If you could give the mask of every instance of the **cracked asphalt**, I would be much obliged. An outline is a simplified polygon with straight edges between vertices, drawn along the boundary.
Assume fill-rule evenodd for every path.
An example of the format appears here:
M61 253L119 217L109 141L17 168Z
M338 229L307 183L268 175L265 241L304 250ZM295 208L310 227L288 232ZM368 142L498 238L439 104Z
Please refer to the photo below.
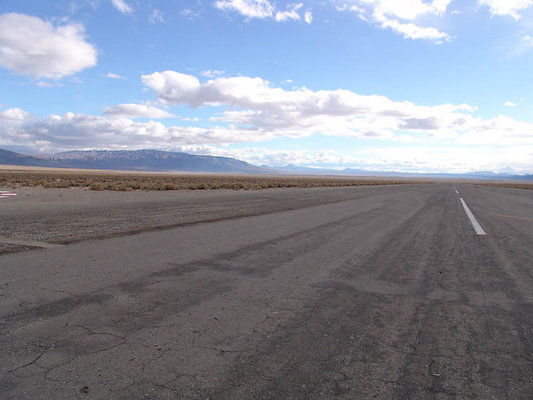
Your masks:
M163 195L137 194L125 203L107 197L107 209L92 193L52 191L46 208L22 195L20 203L3 203L0 214L8 226L2 236L32 244L0 257L0 399L438 399L533 399L533 193L529 191L446 183L436 184L308 190L300 189L205 194ZM458 198L462 196L487 234L477 236ZM51 227L41 221L57 220L63 209L65 216L82 216L69 227L68 220ZM67 244L38 250L34 241ZM25 223L14 229L14 214ZM195 209L192 217L178 211Z

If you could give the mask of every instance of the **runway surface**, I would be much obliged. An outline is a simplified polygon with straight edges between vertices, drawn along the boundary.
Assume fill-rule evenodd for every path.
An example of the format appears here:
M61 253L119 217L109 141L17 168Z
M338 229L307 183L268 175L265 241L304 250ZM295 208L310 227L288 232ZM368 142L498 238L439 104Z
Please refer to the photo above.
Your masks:
M246 209L248 202L263 195L264 211L235 213L211 222L200 218L160 230L149 229L94 239L86 235L66 245L20 231L8 241L39 242L22 253L0 255L0 399L354 399L533 399L533 191L444 183L330 190L267 191L262 194L231 194L226 206ZM164 207L150 211L164 219L173 200L168 198ZM463 202L485 234L476 231ZM188 199L201 203L201 193ZM17 199L3 199L1 206Z

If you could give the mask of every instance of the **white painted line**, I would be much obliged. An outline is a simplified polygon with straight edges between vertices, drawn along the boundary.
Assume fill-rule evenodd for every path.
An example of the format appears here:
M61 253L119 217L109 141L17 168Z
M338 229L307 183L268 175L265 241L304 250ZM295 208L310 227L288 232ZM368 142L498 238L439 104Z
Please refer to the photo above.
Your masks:
M458 196L459 194L459 193L456 189L455 191Z
M4 191L0 191L0 199L3 198L11 197L16 196L16 193L12 192Z
M468 207L464 200L461 197L460 200L466 213L469 218L472 225L477 235L486 235L485 231L483 229L476 219L471 211Z

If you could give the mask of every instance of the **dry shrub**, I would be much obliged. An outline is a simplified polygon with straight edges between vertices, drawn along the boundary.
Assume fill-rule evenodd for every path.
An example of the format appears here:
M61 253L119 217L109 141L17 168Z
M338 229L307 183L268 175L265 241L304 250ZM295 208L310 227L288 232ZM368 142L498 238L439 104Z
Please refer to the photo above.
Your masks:
M273 188L289 188L296 187L301 188L397 184L404 183L429 183L429 181L417 181L405 179L378 179L350 177L332 177L310 176L297 177L279 176L256 176L191 175L174 175L101 172L45 171L28 172L24 171L3 171L0 175L0 187L10 187L14 189L18 187L30 187L41 186L45 188L63 188L76 187L85 188L96 191L109 190L121 191L142 190L207 190L211 189L254 190Z
M477 185L484 186L500 187L505 188L520 189L533 190L533 182L531 183L517 182L486 182L484 183L476 183Z

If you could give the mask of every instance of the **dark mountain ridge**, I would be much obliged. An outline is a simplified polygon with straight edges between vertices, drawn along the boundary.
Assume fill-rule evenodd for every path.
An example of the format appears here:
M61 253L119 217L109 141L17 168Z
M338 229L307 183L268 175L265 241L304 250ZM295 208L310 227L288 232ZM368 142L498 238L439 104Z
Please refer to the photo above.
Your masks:
M48 155L24 155L0 149L0 164L6 164L24 166L34 166L64 168L120 170L175 172L195 172L259 174L272 173L269 169L255 166L246 162L227 157L203 155L194 155L186 153L154 150L139 150L133 151L125 150L113 151L105 150L83 151L71 151Z

